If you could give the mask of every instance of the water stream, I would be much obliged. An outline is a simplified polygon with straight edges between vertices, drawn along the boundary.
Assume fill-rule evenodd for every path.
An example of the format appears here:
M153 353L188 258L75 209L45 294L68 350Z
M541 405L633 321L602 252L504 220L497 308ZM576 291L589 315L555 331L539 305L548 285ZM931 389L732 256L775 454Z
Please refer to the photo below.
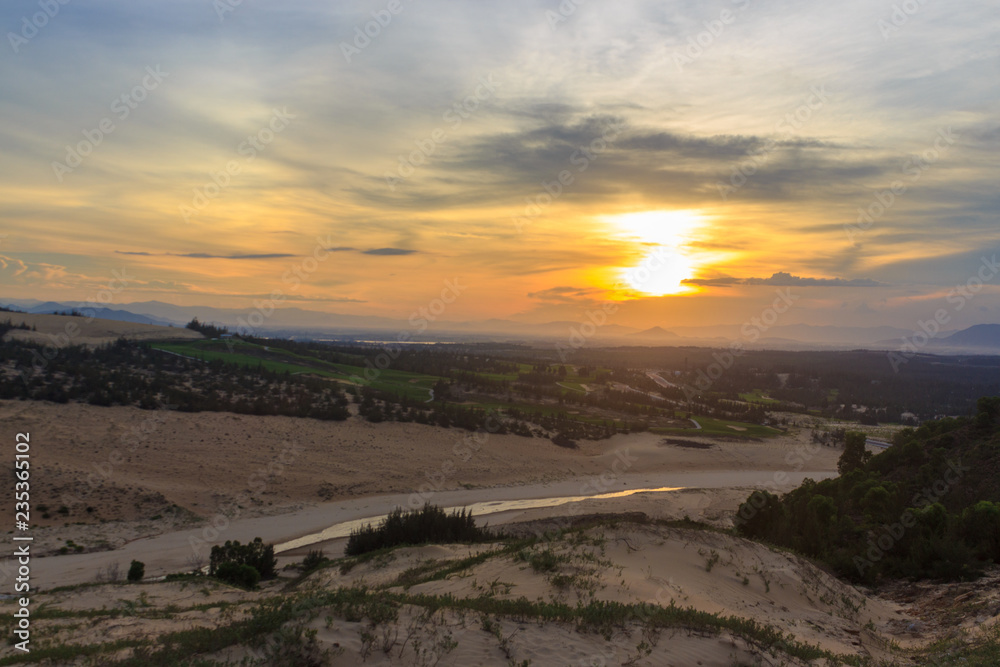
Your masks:
M602 494L489 501L474 503L467 505L444 508L447 513L464 509L477 517L508 511L553 507L582 501L618 498L643 493L663 493L681 490L687 487L660 487L656 488L642 488ZM307 535L274 546L276 554L329 540L349 536L351 532L369 524L376 525L388 515L375 516L337 523L320 532Z

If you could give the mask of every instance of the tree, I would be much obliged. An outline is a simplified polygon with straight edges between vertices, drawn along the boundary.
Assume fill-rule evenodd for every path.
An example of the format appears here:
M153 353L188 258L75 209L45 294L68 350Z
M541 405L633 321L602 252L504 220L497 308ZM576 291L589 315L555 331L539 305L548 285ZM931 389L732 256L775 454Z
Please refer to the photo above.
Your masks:
M260 574L254 567L246 564L241 564L231 561L227 561L218 567L214 576L220 580L228 583L248 589L254 588L260 580Z
M132 560L127 575L127 580L130 582L139 582L144 576L144 563L136 560Z
M870 457L866 449L866 436L863 432L851 431L845 434L845 448L838 462L838 471L841 475L845 475L862 467Z
M219 569L226 563L233 563L237 565L249 565L264 579L270 579L276 576L275 566L276 562L273 545L263 543L261 538L257 537L251 542L242 546L239 541L228 541L223 545L216 545L212 547L210 555L210 566L209 575L218 576Z

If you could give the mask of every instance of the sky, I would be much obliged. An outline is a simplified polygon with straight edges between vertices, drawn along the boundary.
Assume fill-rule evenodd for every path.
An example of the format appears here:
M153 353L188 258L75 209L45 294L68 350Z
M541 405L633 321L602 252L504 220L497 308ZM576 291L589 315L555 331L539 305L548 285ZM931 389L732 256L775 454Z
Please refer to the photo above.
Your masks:
M949 329L1000 320L1000 103L1000 3L982 0L709 1L379 0L361 2L232 0L7 0L0 8L0 155L0 297L60 300L110 298L109 306L144 301L249 309L266 302L325 312L403 318L447 295L442 320L583 321L588 312L613 310L616 323L635 327L737 324L765 312L785 294L782 322L913 328L945 310Z

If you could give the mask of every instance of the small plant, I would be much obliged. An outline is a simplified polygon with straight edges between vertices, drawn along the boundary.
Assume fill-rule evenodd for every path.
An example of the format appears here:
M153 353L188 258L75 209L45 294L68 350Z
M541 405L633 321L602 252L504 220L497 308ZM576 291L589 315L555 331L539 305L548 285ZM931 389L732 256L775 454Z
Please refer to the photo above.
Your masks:
M307 555L303 560L300 567L301 567L302 571L307 573L312 571L329 561L324 555L323 550L310 550Z
M546 550L530 555L529 562L534 572L550 572L555 570L558 566L560 559L555 552L550 549L544 549Z
M130 582L136 582L141 581L144 576L144 563L133 559L127 574L127 580Z

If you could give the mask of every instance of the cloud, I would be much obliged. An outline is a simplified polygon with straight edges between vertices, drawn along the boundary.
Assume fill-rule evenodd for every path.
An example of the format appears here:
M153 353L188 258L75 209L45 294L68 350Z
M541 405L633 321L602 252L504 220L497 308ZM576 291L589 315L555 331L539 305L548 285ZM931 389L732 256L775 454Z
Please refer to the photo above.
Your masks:
M165 253L168 255L188 258L205 259L228 259L237 260L260 259L291 258L297 255L285 253L259 254L235 255L216 255L205 253Z
M139 252L119 251L115 250L116 254L144 256L170 256L199 259L219 259L242 260L267 259L290 258L297 256L293 254L283 253L254 254L236 255L221 255L205 253L159 253Z
M687 279L681 282L688 285L707 286L761 285L780 286L831 287L883 287L887 284L868 279L818 278L794 276L786 272L777 272L768 278L738 278L727 276L708 279Z
M416 253L416 250L386 247L386 248L371 249L360 252L363 254L381 256L397 256L408 255Z
M566 286L555 287L535 292L528 293L527 296L530 298L548 301L566 303L573 302L581 298L588 298L601 291L595 288L585 288Z

